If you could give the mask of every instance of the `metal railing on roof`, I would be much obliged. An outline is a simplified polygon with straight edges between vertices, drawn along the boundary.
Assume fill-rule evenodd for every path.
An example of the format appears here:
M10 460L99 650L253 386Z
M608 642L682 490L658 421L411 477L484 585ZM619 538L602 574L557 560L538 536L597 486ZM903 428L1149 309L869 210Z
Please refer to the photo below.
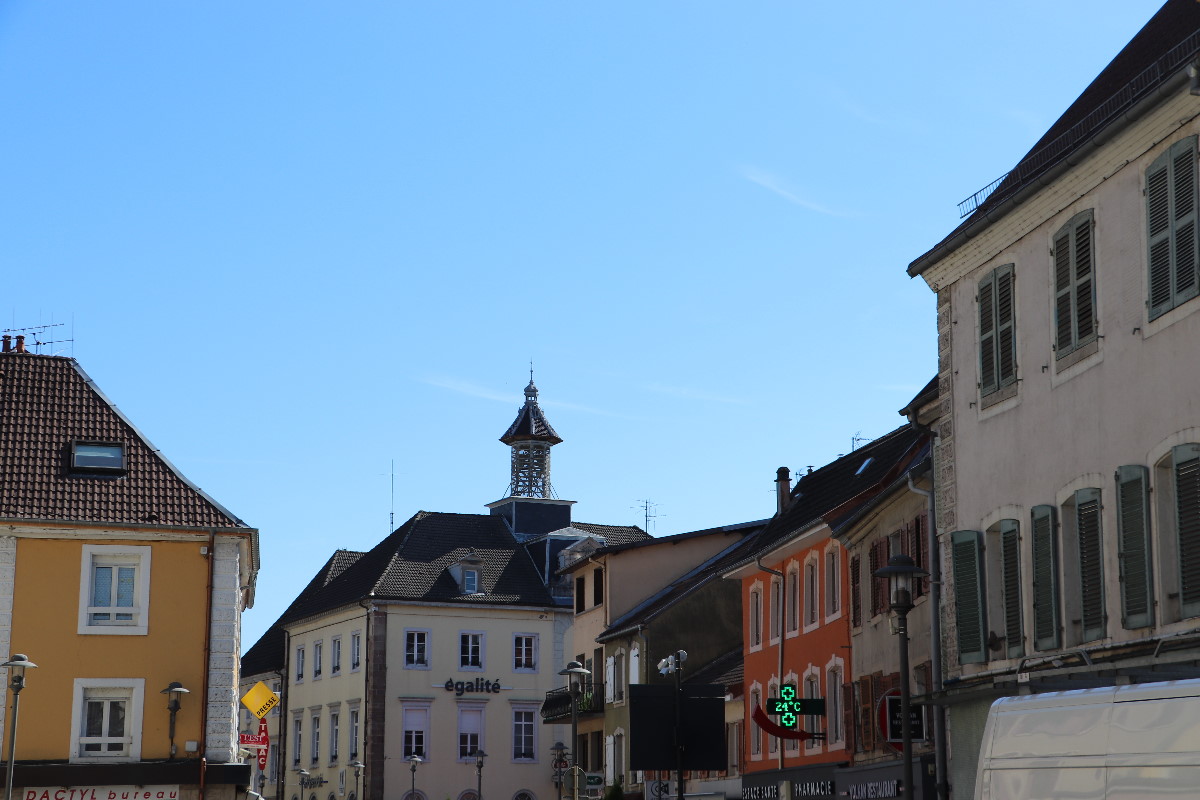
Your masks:
M1029 154L1012 170L958 204L961 219L973 214L1008 178L1014 178L999 196L1006 197L1014 193L1032 177L1060 158L1132 105L1166 76L1174 73L1200 51L1200 31L1196 31L1161 56L1118 91L1053 140Z

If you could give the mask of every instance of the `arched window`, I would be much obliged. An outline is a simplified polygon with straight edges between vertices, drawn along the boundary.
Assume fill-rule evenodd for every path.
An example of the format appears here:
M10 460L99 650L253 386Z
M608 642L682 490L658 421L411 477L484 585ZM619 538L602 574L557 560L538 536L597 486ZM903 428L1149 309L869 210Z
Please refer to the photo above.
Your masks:
M514 795L513 800L536 800L536 796L532 792L525 790L521 790Z

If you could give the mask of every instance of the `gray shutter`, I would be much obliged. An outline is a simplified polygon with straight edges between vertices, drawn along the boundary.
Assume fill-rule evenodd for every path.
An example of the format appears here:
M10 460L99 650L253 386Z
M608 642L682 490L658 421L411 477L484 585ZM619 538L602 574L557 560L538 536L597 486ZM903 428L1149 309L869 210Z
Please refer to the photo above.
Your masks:
M1041 505L1033 508L1031 513L1032 523L1034 634L1035 648L1039 650L1055 649L1060 646L1059 602L1058 597L1058 559L1056 514L1053 506Z
M1154 318L1172 307L1171 274L1171 235L1169 197L1169 179L1170 151L1168 150L1153 162L1147 173L1146 184L1149 255L1149 317Z
M1072 350L1075 344L1074 325L1074 300L1071 249L1071 231L1068 223L1054 238L1053 251L1055 278L1055 349L1057 357L1061 357Z
M1126 629L1153 625L1152 579L1148 495L1148 469L1140 465L1126 465L1118 468L1116 475L1117 483L1117 510L1120 572L1123 624Z
M980 386L981 396L997 390L996 357L995 302L995 273L991 272L979 283L978 298L980 329L979 349L980 365Z
M1093 222L1092 210L1088 210L1076 216L1072 233L1072 258L1074 293L1075 325L1075 345L1078 346L1093 339L1096 331L1095 318L1095 289L1092 240Z
M1200 445L1186 444L1173 448L1175 484L1176 512L1180 576L1181 613L1183 617L1200 616Z
M1006 653L1009 658L1024 655L1024 646L1020 575L1020 553L1019 524L1017 520L1006 519L999 523L1001 558L1001 573L1003 594Z
M1076 491L1075 498L1076 528L1081 598L1082 641L1093 641L1104 637L1106 626L1105 604L1104 600L1103 545L1100 514L1101 510L1100 489L1089 488Z
M1174 279L1173 292L1175 305L1197 295L1197 261L1196 144L1195 136L1176 142L1171 149L1172 239L1173 275Z
M954 595L960 663L980 663L986 661L986 626L984 602L984 580L981 535L976 531L956 531L951 534L951 551L954 579Z
M1015 277L1013 265L1009 264L996 269L996 324L997 378L999 386L1007 385L1016 380L1016 366L1015 317L1014 305Z

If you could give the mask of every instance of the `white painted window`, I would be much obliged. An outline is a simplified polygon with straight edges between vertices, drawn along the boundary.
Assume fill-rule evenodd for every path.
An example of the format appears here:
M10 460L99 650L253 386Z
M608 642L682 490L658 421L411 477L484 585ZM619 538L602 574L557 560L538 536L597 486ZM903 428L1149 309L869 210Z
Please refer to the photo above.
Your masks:
M305 673L305 650L304 646L297 646L295 652L295 681L298 683L303 681Z
M302 733L303 735L302 725L303 721L301 716L298 713L293 720L293 754L292 763L295 768L299 768L301 762L302 744Z
M404 668L409 669L426 669L430 668L429 649L429 639L430 631L426 630L410 629L405 631L405 655Z
M360 631L355 631L351 633L350 657L351 659L351 671L356 671L360 669L361 663L361 647L362 637Z
M330 739L329 752L330 761L335 762L339 759L340 722L340 712L336 711L330 711L330 724L329 735Z
M843 663L842 659L834 658L826 669L826 722L827 746L831 749L836 749L845 745L844 716L842 703L843 693Z
M538 667L538 652L539 638L537 634L516 633L513 637L514 661L514 672L536 672Z
M78 633L109 635L146 635L148 628L148 620L151 556L151 546L83 545L82 552Z
M794 634L800 629L800 613L799 568L793 564L787 571L786 581L787 609L787 632Z
M417 755L428 760L429 725L430 709L428 703L416 704L405 703L402 708L403 744L402 757L407 758ZM358 710L351 710L352 718L352 726L357 729L358 723Z
M806 631L816 626L819 618L819 573L817 557L815 553L804 564L804 590L805 594L804 625Z
M463 594L476 594L479 590L479 571L472 569L467 569L463 571Z
M323 667L323 641L317 640L313 645L313 680L321 679Z
M72 717L74 721L75 743L69 760L73 763L86 763L120 761L138 761L141 757L142 713L144 686L144 678L77 678L74 682Z
M763 620L762 607L762 582L755 582L750 589L749 599L748 622L750 647L753 652L762 648L762 624Z
M771 578L771 593L769 614L770 638L773 643L777 643L781 636L783 612L783 600L782 584L778 578Z
M348 732L349 740L349 757L353 760L358 758L359 752L359 708L352 708L349 712L349 728Z
M485 669L485 634L480 631L462 631L460 635L460 669L476 671Z
M480 705L474 705L460 704L458 710L458 760L468 760L473 759L475 753L483 748L482 734L484 729L484 708Z
M320 716L315 714L311 718L311 742L310 746L311 750L311 760L314 765L319 761L320 751Z
M341 667L342 640L340 636L331 638L331 653L330 664L331 674L336 676L340 673Z
M747 729L750 737L750 752L752 760L760 760L762 756L761 728L755 723L751 721L748 725ZM750 693L750 707L748 710L749 714L762 705L762 693L761 686L756 683L752 685Z
M512 758L516 761L525 761L532 762L537 760L537 748L536 735L537 727L536 714L537 708L532 706L513 706L513 749Z

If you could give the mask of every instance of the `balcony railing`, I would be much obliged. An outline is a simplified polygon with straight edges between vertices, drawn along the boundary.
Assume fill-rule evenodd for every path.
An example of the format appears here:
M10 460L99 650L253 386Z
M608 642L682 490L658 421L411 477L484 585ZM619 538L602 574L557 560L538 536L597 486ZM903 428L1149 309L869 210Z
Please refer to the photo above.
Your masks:
M554 721L569 718L571 714L571 694L569 688L563 687L547 692L541 711L542 718L546 721ZM577 708L580 717L590 714L604 713L604 684L600 682L593 682L585 685L579 695Z

